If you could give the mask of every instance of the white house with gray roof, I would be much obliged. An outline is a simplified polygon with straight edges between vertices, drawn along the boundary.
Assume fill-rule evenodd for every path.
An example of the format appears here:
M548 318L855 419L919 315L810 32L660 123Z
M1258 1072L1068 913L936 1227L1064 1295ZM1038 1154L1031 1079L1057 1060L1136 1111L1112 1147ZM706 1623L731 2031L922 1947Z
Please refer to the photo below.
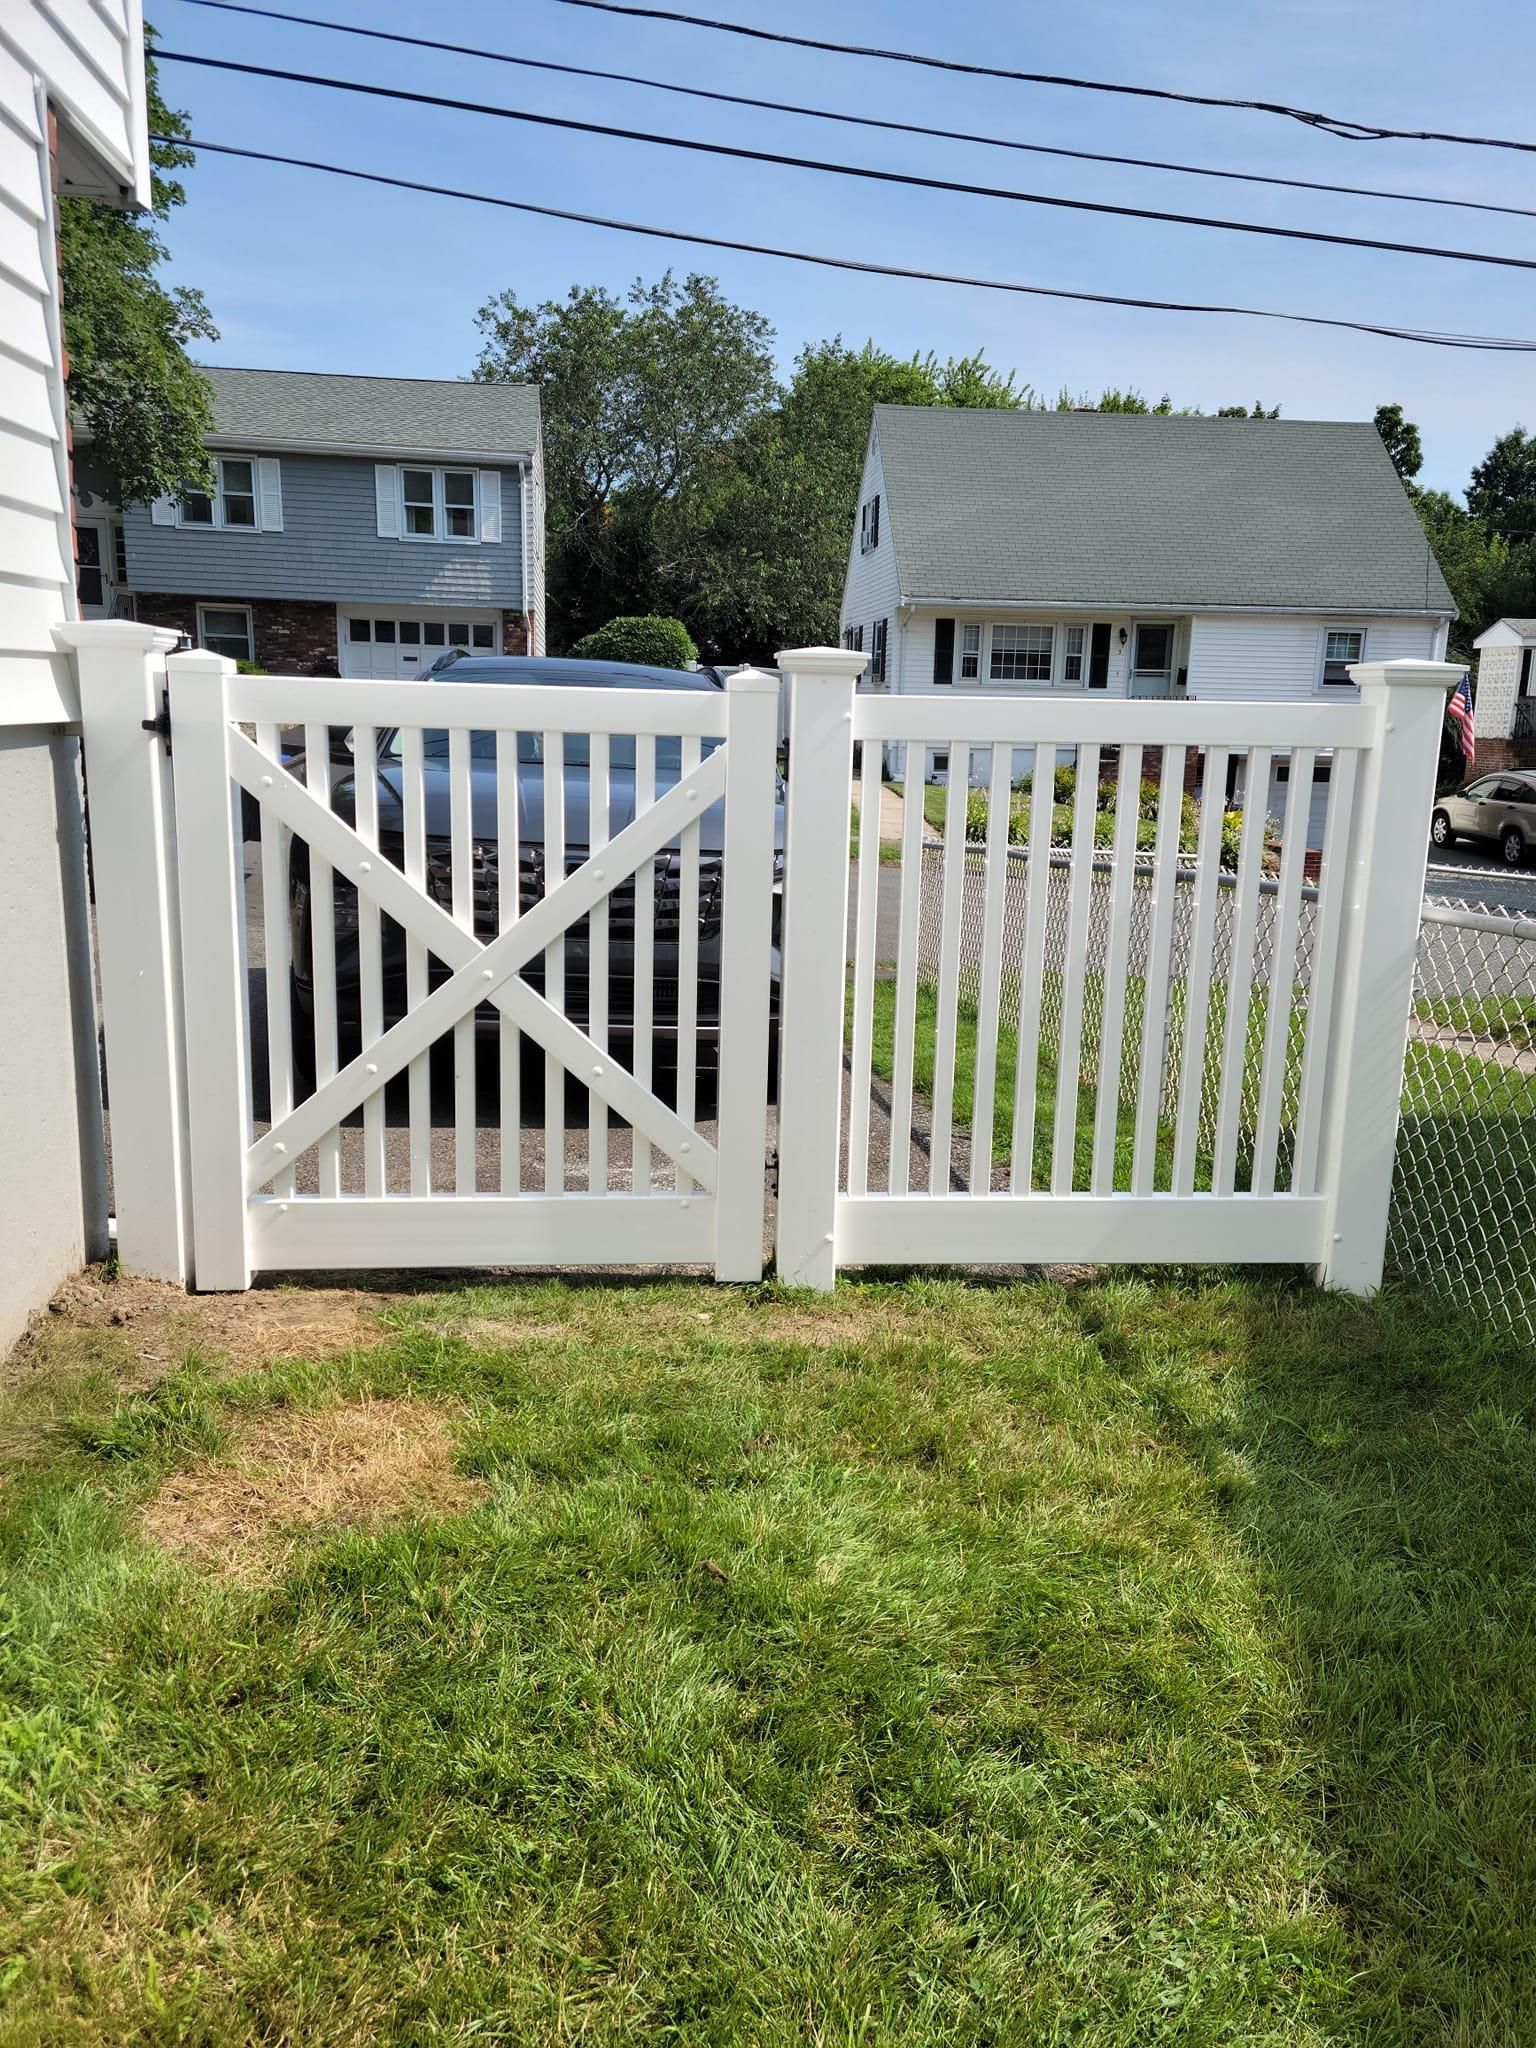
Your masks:
M451 646L510 653L544 652L544 525L539 393L536 386L209 367L215 428L207 443L215 468L214 487L119 510L99 495L85 444L75 474L81 610L87 615L125 615L181 630L192 641L274 671L396 678L422 673Z
M873 416L842 604L842 642L872 657L862 688L924 693L1049 690L1135 696L1297 699L1354 691L1347 668L1362 659L1442 658L1455 605L1374 424L880 406ZM929 749L927 778L948 776L948 750Z
M1503 617L1473 640L1478 657L1475 699L1475 734L1478 744L1480 766L1530 765L1536 758L1536 619Z

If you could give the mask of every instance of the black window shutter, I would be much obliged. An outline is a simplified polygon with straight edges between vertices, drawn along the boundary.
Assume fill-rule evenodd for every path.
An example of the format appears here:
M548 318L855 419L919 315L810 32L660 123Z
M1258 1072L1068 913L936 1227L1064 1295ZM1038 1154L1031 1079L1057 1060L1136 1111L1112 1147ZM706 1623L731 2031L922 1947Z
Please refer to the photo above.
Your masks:
M1519 695L1524 696L1531 694L1530 688L1532 665L1532 649L1528 647L1522 651L1519 680Z
M1107 622L1097 622L1092 625L1090 659L1088 683L1091 689L1107 689L1111 634L1111 625Z
M942 618L935 621L934 663L933 676L934 685L948 685L953 683L953 670L955 627L956 623L953 618Z

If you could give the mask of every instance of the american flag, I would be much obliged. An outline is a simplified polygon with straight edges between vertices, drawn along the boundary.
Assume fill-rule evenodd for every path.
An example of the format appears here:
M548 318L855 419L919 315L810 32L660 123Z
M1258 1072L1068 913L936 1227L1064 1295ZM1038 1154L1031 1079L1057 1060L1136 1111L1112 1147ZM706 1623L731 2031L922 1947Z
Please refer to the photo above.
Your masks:
M1464 673L1457 688L1450 698L1447 707L1447 718L1457 730L1462 751L1470 768L1475 763L1475 741L1473 727L1473 709L1468 677Z

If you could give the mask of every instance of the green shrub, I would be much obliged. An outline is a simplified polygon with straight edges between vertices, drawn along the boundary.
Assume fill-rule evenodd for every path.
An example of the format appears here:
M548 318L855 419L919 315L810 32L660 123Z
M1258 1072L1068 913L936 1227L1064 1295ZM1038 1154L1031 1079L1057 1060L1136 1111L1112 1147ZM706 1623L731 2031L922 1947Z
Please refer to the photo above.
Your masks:
M580 640L569 650L573 659L609 661L682 670L690 667L697 660L697 650L685 626L677 619L659 616L616 617Z

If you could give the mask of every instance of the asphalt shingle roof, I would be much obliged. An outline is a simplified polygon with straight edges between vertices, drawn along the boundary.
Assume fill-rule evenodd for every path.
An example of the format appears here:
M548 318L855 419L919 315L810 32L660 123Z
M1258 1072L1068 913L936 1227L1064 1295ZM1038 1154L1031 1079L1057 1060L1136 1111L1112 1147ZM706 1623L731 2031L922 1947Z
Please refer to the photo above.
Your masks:
M1096 605L1454 612L1454 603L1374 424L880 406L875 413L900 590L906 600L1030 602Z
M307 442L391 453L431 450L530 455L538 443L541 397L537 385L397 378L202 366L212 388L215 431L221 437Z

